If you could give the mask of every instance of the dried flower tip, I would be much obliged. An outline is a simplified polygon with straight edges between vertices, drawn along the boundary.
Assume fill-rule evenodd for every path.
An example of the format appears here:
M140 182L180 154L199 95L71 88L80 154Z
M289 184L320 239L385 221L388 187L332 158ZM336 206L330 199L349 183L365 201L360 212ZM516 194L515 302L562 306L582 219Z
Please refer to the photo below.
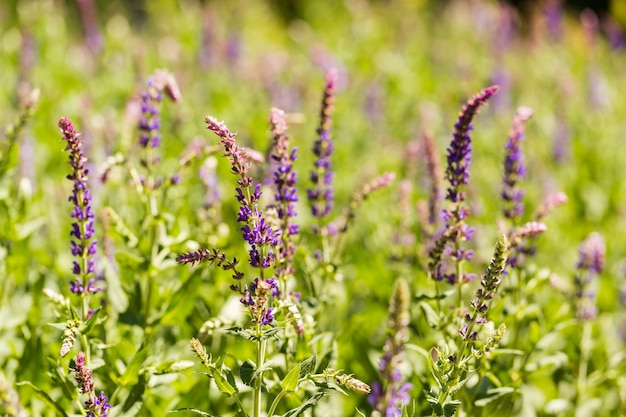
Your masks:
M534 215L535 220L540 220L546 216L558 207L566 203L567 203L568 199L566 194L562 192L558 192L547 195L541 205L537 210Z
M344 386L349 389L355 392L362 394L367 394L371 392L370 386L349 374L342 374L338 371L331 368L327 368L324 372L325 378L330 379L332 378L337 385Z
M225 125L223 121L218 121L215 117L211 116L206 116L205 121L207 128L215 133L219 138L234 140L236 133L231 133L227 126Z
M49 288L44 288L43 291L44 295L51 301L58 306L64 308L69 308L70 304L70 303L69 299L64 297L64 296Z
M60 357L65 357L72 349L74 345L76 338L78 334L78 327L80 326L80 322L76 320L70 320L66 322L66 327L63 334L63 339L61 348L59 354Z
M394 330L397 333L408 326L410 319L409 315L410 297L410 290L407 281L401 277L395 280L389 311L389 317L390 319L389 328Z
M495 331L487 340L484 346L484 351L489 352L496 348L506 333L506 325L502 322Z
M23 417L27 416L26 412L25 412L20 403L19 395L13 388L9 382L7 381L2 373L0 373L0 403L2 406L6 417Z
M276 135L280 136L285 134L287 129L286 119L285 112L278 108L272 107L270 115L270 123L272 132Z
M521 226L516 228L513 233L511 240L516 239L520 239L530 237L534 237L538 236L547 231L547 227L544 223L538 222L532 221L534 222L529 222Z
M162 70L158 70L153 76L152 79L155 87L159 90L163 90L172 101L177 102L182 101L182 96L179 87L176 80L173 75L166 71Z
M207 366L211 363L210 359L207 353L205 348L200 341L196 338L192 338L190 341L190 347L193 352L197 355L201 362L203 364Z

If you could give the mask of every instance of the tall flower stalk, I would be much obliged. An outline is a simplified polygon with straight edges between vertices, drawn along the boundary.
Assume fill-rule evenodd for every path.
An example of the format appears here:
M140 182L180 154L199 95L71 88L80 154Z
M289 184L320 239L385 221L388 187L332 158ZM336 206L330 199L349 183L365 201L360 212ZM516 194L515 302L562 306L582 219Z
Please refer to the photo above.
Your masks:
M77 354L75 361L75 365L69 369L73 372L79 393L82 394L87 395L87 398L81 406L87 417L108 417L108 411L111 407L107 396L101 391L97 396L95 393L95 385L92 376L92 372L87 366L85 355L82 351Z
M384 348L385 352L380 360L378 369L382 378L382 383L376 382L372 384L372 392L368 397L368 402L385 417L400 417L402 413L402 407L410 402L409 392L412 388L412 384L404 382L399 367L405 359L404 346L408 339L409 312L410 302L410 292L407 282L400 277L395 283L389 309L389 316L388 335Z
M276 209L281 232L280 242L278 246L277 260L275 268L281 291L281 298L287 294L287 279L294 274L295 270L293 263L293 259L296 249L294 240L299 233L299 225L294 221L297 216L296 205L298 200L296 184L297 175L293 165L297 157L297 148L290 148L290 143L284 111L273 107L270 116L270 124L274 139L271 158L275 164L275 168L272 174L275 188L274 205Z
M433 363L432 370L440 388L438 396L430 393L427 399L433 409L433 416L443 415L445 409L456 408L460 402L453 399L455 394L466 382L465 376L470 370L471 362L477 359L497 346L505 334L506 328L502 323L492 335L486 338L482 344L478 343L480 327L487 323L487 318L491 303L500 285L508 254L508 243L506 237L503 233L498 239L495 246L493 256L487 269L481 280L480 285L470 303L470 311L464 314L463 323L458 332L461 339L459 348L456 354L439 355L437 350L433 350ZM445 415L454 415L448 411Z
M472 276L463 272L463 262L471 259L473 252L463 248L462 243L471 240L474 230L464 222L469 213L469 207L465 204L466 196L466 188L469 183L470 175L471 152L472 150L470 133L473 128L472 121L479 110L498 90L498 86L491 86L478 93L468 100L462 109L454 128L453 138L447 150L447 166L445 172L445 178L449 184L445 198L449 203L450 209L443 209L443 219L446 225L436 238L432 247L429 252L430 261L428 265L431 278L437 281L445 280L452 284L457 284L459 303L461 300L463 282L471 280ZM456 268L451 272L444 269L443 258L445 254L454 261Z
M576 313L576 317L582 324L582 331L580 347L581 351L579 365L577 383L577 403L581 405L587 384L587 377L589 358L593 347L592 328L592 320L597 316L596 295L595 290L593 287L595 277L599 275L604 271L605 265L606 248L602 237L597 233L591 233L580 246L579 251L579 256L577 264L577 272L574 279L575 290L574 295Z
M92 207L92 199L88 184L88 169L84 166L87 160L82 149L83 144L71 121L66 118L60 118L58 125L63 134L63 138L67 144L65 150L69 152L69 163L73 172L66 177L74 184L69 200L73 206L71 216L73 220L71 233L71 252L74 258L72 271L75 277L70 283L72 293L80 296L84 300L83 307L83 318L87 317L86 295L93 294L103 289L97 285L101 278L96 276L95 265L95 258L97 241L94 236L95 230L94 213Z
M336 234L336 230L327 227L327 218L331 212L334 204L334 190L332 184L334 175L331 165L331 156L335 147L331 137L335 96L338 75L336 71L332 70L327 73L323 95L320 116L320 124L317 130L318 138L313 145L313 152L316 158L310 177L312 187L307 190L308 198L313 216L319 220L313 231L320 236L322 241L322 261L329 262L328 235Z

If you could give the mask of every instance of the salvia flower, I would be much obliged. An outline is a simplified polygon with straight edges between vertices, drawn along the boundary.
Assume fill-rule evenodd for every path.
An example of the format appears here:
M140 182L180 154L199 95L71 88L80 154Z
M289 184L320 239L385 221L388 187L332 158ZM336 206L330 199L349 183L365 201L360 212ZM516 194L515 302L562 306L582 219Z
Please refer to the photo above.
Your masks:
M298 200L296 184L297 175L293 165L297 157L297 148L290 149L290 145L284 111L277 108L272 108L270 116L270 124L274 137L274 141L271 158L275 165L273 173L273 180L276 191L274 200L281 231L281 236L276 267L278 277L282 281L295 272L293 265L293 257L296 249L293 238L299 233L299 225L293 221L297 215L296 204Z
M532 109L525 107L519 107L513 121L511 130L505 148L503 183L501 195L505 205L504 212L505 217L513 220L517 220L523 215L524 209L524 205L522 201L524 196L524 191L518 185L519 181L525 177L526 173L526 168L521 147L521 143L524 139L525 133L525 123L531 118L533 113Z
M566 194L562 192L555 192L557 193L552 193L546 196L541 204L534 214L534 219L537 221L541 220L554 210L568 201L568 198Z
M88 397L84 404L88 416L93 417L108 417L108 411L111 407L106 396L101 391L99 395L95 395L94 386L91 370L87 367L85 354L81 351L77 355L75 359L75 367L70 367L70 371L74 373L74 377L78 386L79 394L86 394Z
M69 151L69 162L73 172L66 177L73 182L73 189L69 200L73 205L73 210L71 216L73 220L71 233L71 253L75 258L72 269L75 279L71 281L71 292L78 295L95 293L103 289L96 284L103 278L95 277L95 259L97 241L94 237L95 232L94 215L92 207L91 195L88 185L88 171L85 166L87 160L82 151L83 144L73 126L70 120L66 118L60 118L58 125L63 134L63 138L67 143L65 150Z
M472 240L474 230L464 222L469 213L469 208L462 204L466 200L465 187L469 184L471 156L471 140L472 122L474 117L482 106L498 91L499 86L491 86L478 93L468 100L462 109L454 129L453 138L447 150L447 167L445 173L445 177L449 184L445 198L453 205L451 210L443 210L443 219L446 225L436 238L429 252L430 261L428 265L431 277L437 281L446 280L452 284L471 280L470 274L459 277L454 273L448 273L444 271L443 259L444 255L451 257L456 263L471 259L472 251L465 250L460 246L460 242Z
M274 319L274 313L272 308L267 307L270 293L273 298L279 294L274 278L264 278L264 270L272 266L276 260L275 248L279 243L281 236L280 230L275 230L259 209L259 201L261 197L261 184L253 185L253 179L247 175L250 168L248 153L235 142L236 135L229 130L224 123L208 115L206 119L208 129L212 131L220 138L220 142L231 165L231 172L239 177L237 181L236 198L240 205L237 221L244 224L240 229L244 239L250 245L249 254L249 262L251 266L260 269L261 277L255 279L253 283L242 287L240 283L232 288L242 295L241 302L250 309L253 323L269 324Z
M313 151L316 158L310 177L313 187L307 190L308 197L311 207L313 216L320 218L324 218L328 216L333 208L334 192L332 182L334 174L331 168L331 156L333 152L333 142L331 137L332 123L332 116L334 109L335 94L338 75L334 69L327 73L322 102L320 126L317 128L318 138L314 144Z
M595 276L603 272L605 265L605 256L606 250L604 242L601 236L597 233L592 233L581 245L579 249L579 257L577 265L577 273L574 280L575 287L576 313L577 318L582 321L593 319L597 314L597 307L595 301L596 296L595 291L591 288Z
M447 191L446 199L454 203L464 201L466 197L465 193L462 188L469 183L470 174L471 152L471 140L470 133L473 128L472 121L482 105L484 105L498 90L499 86L491 86L478 93L468 100L461 111L453 134L453 138L447 151L447 167L445 176L450 185Z
M152 153L152 150L160 147L161 137L160 105L163 99L164 92L172 101L176 102L181 100L181 95L176 81L172 75L165 71L160 70L147 80L146 90L141 95L141 114L139 122L139 126L140 134L139 143L142 148L146 149L146 156L141 162L145 167L150 167L154 165L158 162L158 157ZM151 185L155 188L159 186L158 181Z
M408 336L410 292L406 280L398 279L395 283L389 310L389 334L385 344L385 352L379 363L379 371L382 378L382 383L376 382L372 384L372 392L368 397L368 401L374 409L382 413L386 417L401 417L402 407L410 401L409 391L413 388L411 383L404 383L398 366L404 361L404 345L408 340Z
M493 256L485 274L482 277L480 285L475 294L475 298L471 300L470 305L473 311L472 315L468 312L464 317L464 323L459 332L463 339L467 341L472 341L477 339L478 333L475 329L475 325L481 325L487 322L487 314L490 302L493 298L500 284L503 272L507 261L508 251L507 246L508 244L505 235L500 235L495 247Z

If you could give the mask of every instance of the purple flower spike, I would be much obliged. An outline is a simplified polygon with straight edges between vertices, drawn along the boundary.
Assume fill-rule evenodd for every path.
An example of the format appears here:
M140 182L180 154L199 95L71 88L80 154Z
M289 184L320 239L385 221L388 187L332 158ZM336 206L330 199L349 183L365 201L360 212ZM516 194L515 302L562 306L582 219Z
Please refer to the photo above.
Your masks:
M153 76L148 79L146 89L141 96L141 116L139 122L140 137L139 142L142 148L154 149L159 147L161 140L160 104L163 99L164 92L171 100L176 102L181 100L180 90L173 76L165 71L157 71ZM150 166L155 164L158 160L157 156L152 156L153 159L141 161L146 165Z
M469 213L469 209L461 203L467 199L463 188L469 183L471 155L471 140L472 120L479 110L498 90L499 86L492 86L483 90L468 100L462 109L455 127L452 140L447 150L447 165L445 177L450 184L445 198L453 204L452 210L443 209L443 219L446 225L437 235L429 253L430 261L428 265L431 277L438 281L446 280L452 284L472 280L470 275L459 276L455 273L447 273L444 269L443 258L444 254L457 262L471 259L472 252L459 247L461 242L471 240L474 229L465 224L465 220Z
M87 416L96 417L108 417L108 411L111 407L105 394L101 391L99 395L96 396L94 390L94 384L91 370L86 365L86 358L84 352L80 351L75 358L75 367L70 367L70 371L74 372L76 381L78 385L79 393L88 395L87 399L84 403L85 409L87 412Z
M335 94L338 76L336 70L332 70L327 73L326 80L322 102L321 117L320 125L317 130L319 137L315 143L313 148L313 152L316 157L313 170L310 177L313 187L307 190L313 216L320 218L324 218L329 215L333 207L334 194L332 184L334 174L331 169L330 157L333 151L333 143L331 138L332 122L332 116L334 109Z
M208 129L212 131L220 138L220 142L231 165L231 172L240 178L237 180L236 197L240 205L237 221L244 224L240 229L245 240L250 245L249 256L249 262L252 267L261 269L261 273L274 264L276 257L274 248L278 245L281 238L281 232L274 229L270 223L259 209L258 202L262 195L260 183L253 187L253 180L249 175L251 153L239 146L235 140L236 134L232 133L225 124L208 115L206 121ZM239 283L230 287L241 295L241 301L250 311L253 323L268 325L272 322L274 316L273 310L267 306L269 295L274 294L276 288L275 277L261 281L257 278L254 283L242 287ZM199 256L187 256L191 263Z
M296 205L298 199L296 186L297 176L296 171L292 168L297 156L297 148L290 149L289 137L286 132L287 128L284 111L276 108L272 108L270 116L271 129L274 135L274 143L271 158L276 165L273 174L273 178L276 191L274 199L281 230L281 236L276 267L276 272L281 282L294 273L293 259L296 249L293 241L295 236L299 233L299 225L294 223L293 219L297 216ZM286 295L285 289L283 285L283 295Z
M524 130L525 124L533 115L532 109L525 107L520 107L516 113L505 149L503 183L501 196L505 203L504 214L508 219L517 220L522 216L524 211L523 199L524 191L518 187L518 182L526 176L526 168L524 162L524 157L521 148L521 143L524 139Z
M576 317L582 321L593 319L597 315L596 296L595 292L591 287L595 276L603 272L605 265L605 256L606 250L604 242L601 236L597 233L592 233L581 245L579 249L579 259L577 265L578 271L574 280L575 288L576 310Z
M450 184L447 194L446 199L454 203L460 202L465 200L465 193L461 191L461 187L469 183L471 155L471 140L470 133L473 129L472 120L479 110L498 90L499 86L492 86L483 90L468 100L459 115L455 128L452 141L448 149L446 177Z
M95 264L94 257L96 253L96 239L94 239L95 228L94 223L94 215L91 204L91 194L88 187L88 170L84 167L87 160L82 151L83 144L69 119L61 118L57 123L63 134L63 138L67 143L65 150L69 151L69 162L73 172L66 177L73 182L73 189L69 199L73 206L71 217L73 218L72 229L70 233L71 254L75 257L72 270L77 279L70 281L72 293L79 295L87 293L96 293L102 289L94 284L102 278L94 278Z

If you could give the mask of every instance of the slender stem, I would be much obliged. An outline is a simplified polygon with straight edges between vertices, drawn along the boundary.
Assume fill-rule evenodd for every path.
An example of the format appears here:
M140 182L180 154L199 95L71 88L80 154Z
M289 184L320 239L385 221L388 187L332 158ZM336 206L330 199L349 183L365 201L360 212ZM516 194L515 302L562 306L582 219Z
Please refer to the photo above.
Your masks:
M259 370L261 370L263 366L264 362L267 339L257 341L257 366L258 374L255 380L254 393L254 408L253 417L261 417L262 399L261 394L263 382L263 372ZM261 335L261 323L257 323L257 335Z
M288 394L288 391L287 391L282 390L276 397L272 403L268 413L268 417L272 417L274 412L278 405L280 401L283 397Z
M579 364L579 368L576 391L577 403L580 404L582 395L586 389L587 374L589 357L592 345L592 329L590 321L586 320L583 325L583 330L581 340L581 359Z

